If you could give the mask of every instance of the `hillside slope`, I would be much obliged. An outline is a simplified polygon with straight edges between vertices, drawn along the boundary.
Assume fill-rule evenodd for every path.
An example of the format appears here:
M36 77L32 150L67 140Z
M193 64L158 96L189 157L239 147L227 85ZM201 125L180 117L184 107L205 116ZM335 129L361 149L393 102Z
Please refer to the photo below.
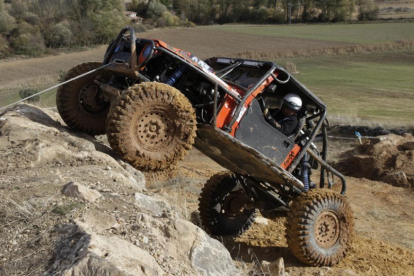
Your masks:
M197 275L233 275L238 273L229 253L219 241L211 238L202 230L186 220L163 199L146 191L144 175L113 156L110 148L90 136L72 132L60 124L57 113L25 105L20 105L0 115L0 225L0 275Z
M94 137L70 131L61 122L59 115L54 110L46 110L27 105L21 105L0 114L0 247L0 275L89 275L94 272L103 275L264 275L263 261L272 262L283 256L288 275L414 275L414 191L362 178L347 177L348 185L347 196L354 211L356 236L353 246L347 257L338 266L317 268L304 266L293 257L287 247L283 217L265 221L259 219L249 231L238 237L216 237L212 239L200 228L187 220L191 219L197 225L197 199L203 183L212 175L224 169L194 149L191 153L176 169L165 174L143 174L118 159L106 144L104 137ZM339 144L331 144L331 150L339 149Z

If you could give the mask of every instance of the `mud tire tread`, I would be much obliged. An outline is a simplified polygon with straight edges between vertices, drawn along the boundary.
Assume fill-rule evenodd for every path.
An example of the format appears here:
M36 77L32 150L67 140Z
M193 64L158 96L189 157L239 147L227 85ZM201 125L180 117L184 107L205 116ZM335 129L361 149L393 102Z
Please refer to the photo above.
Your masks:
M238 185L236 181L236 176L234 173L226 171L213 175L206 183L202 189L199 200L199 209L202 225L213 235L240 235L249 229L253 223L256 216L256 209L249 210L244 216L234 220L229 219L224 216L220 216L220 214L214 207L222 201L223 201L224 197Z
M313 266L331 266L340 262L346 255L352 244L354 227L354 223L353 214L350 206L345 197L334 191L325 189L315 189L301 195L296 198L292 203L286 224L286 233L288 245L293 255L305 264ZM318 245L315 239L315 235L313 225L316 221L319 214L326 210L334 211L339 217L341 224L339 238L335 244L326 250Z
M196 133L196 118L194 110L190 102L181 92L174 88L165 84L159 83L143 83L131 87L119 97L110 110L107 121L107 135L108 141L112 148L122 159L130 164L137 169L148 172L162 171L174 167L179 161L183 159L192 147ZM163 105L167 105L173 109L178 119L173 122L180 127L179 137L174 137L174 146L172 150L165 153L163 158L157 158L147 151L135 145L130 135L134 114L140 110L146 107L148 103Z
M100 70L78 79L59 87L56 97L56 104L60 115L69 128L78 131L87 133L93 135L100 135L106 133L106 121L109 110L109 102L108 104L108 108L97 114L90 114L80 108L78 101L78 93L83 86L92 82L99 75L104 75L106 79L110 77L110 73L105 71ZM70 79L102 66L102 63L96 62L90 62L77 65L67 72L63 81L66 81Z

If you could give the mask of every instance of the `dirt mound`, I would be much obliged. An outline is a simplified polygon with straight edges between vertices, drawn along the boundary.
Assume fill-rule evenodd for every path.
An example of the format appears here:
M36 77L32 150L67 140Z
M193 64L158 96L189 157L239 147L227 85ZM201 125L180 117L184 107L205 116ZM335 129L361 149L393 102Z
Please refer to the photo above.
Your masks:
M341 155L341 160L333 166L346 175L380 181L388 183L394 186L407 188L414 187L414 137L410 134L405 134L401 136L390 134L391 135L381 136L376 139L372 139L353 149L346 152Z
M355 132L359 132L363 136L382 136L390 134L402 135L406 133L414 133L414 129L411 127L404 128L404 127L397 128L393 128L373 127L365 126L345 125L335 125L330 127L329 131L330 135L335 135L349 137L355 137Z

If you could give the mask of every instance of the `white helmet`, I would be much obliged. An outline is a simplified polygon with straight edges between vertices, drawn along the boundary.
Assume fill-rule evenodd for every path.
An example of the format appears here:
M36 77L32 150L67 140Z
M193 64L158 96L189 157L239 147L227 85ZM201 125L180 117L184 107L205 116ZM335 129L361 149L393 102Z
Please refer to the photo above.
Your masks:
M297 111L298 111L301 109L302 105L302 101L300 97L296 94L292 93L289 93L284 97L282 102L282 106L285 105L291 109Z

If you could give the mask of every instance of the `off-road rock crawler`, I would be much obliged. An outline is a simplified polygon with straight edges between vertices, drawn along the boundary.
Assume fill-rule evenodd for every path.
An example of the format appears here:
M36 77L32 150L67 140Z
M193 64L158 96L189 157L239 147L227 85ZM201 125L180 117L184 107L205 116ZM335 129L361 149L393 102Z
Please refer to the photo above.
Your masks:
M92 134L107 133L109 143L117 154L138 169L148 171L160 171L171 167L184 157L193 144L202 152L230 171L213 176L207 183L201 193L199 207L202 224L214 235L239 235L250 227L258 210L265 216L272 217L273 212L283 207L288 210L287 230L288 244L295 256L304 263L311 265L335 265L345 256L351 244L353 232L353 221L352 212L344 195L346 188L345 178L337 171L327 164L326 105L281 67L273 62L215 57L202 61L188 52L172 47L159 40L137 39L132 28L128 27L123 29L107 50L102 64L88 62L71 69L65 79L69 79L103 65L104 69L62 86L58 91L57 104L60 114L69 127ZM293 135L287 137L268 123L263 114L265 108L272 109L278 107L282 98L289 93L297 93L304 103L298 114L299 124ZM308 167L316 169L320 166L321 174L319 186L310 190ZM343 185L340 193L330 190L332 183L325 187L327 173L339 177ZM318 150L314 144L315 138L322 139L322 150Z

